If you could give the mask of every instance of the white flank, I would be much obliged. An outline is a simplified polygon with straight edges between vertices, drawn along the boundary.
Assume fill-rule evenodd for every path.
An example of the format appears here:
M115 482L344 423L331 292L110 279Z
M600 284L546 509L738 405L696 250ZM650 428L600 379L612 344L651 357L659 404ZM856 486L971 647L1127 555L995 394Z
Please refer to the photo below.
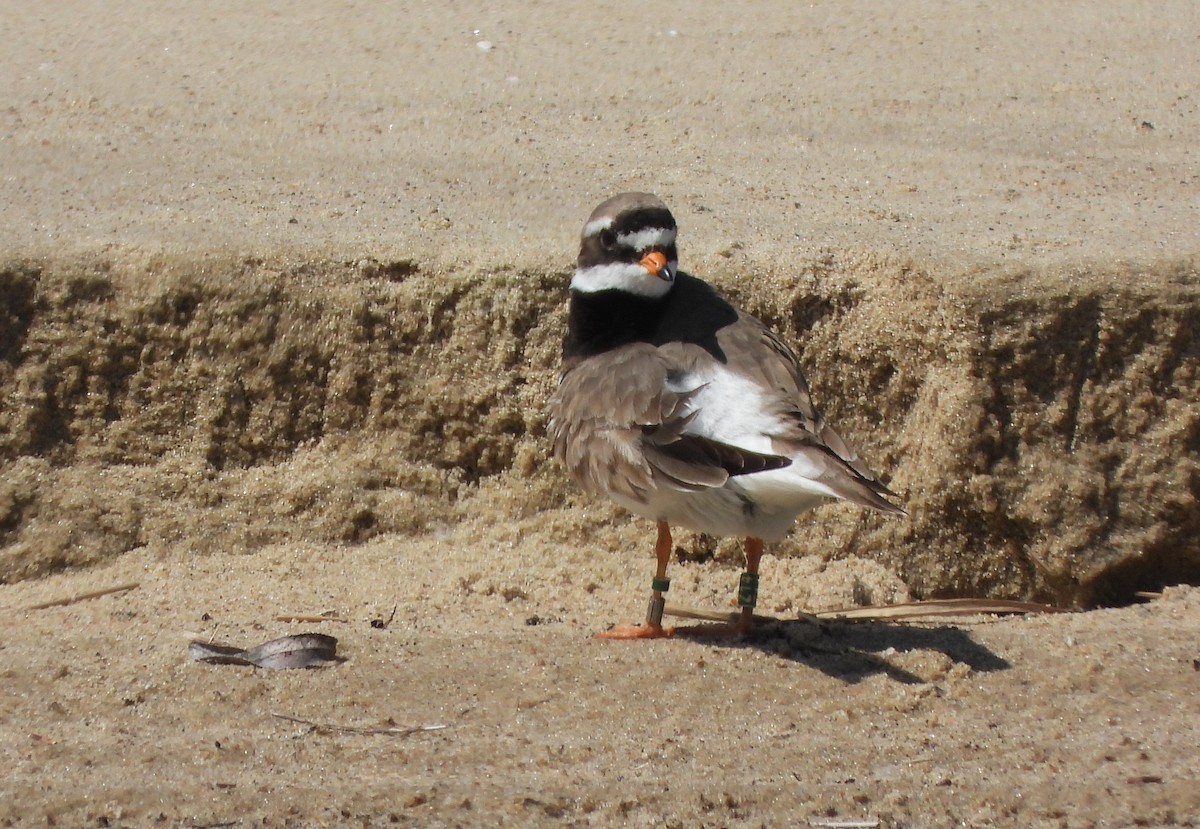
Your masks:
M619 262L593 266L576 270L570 284L571 288L582 293L593 293L606 290L618 290L649 298L658 298L664 296L671 289L671 282L653 275L644 267L637 263L623 263ZM670 272L674 274L677 263L673 261L668 264Z
M767 391L752 381L722 367L718 367L709 375L700 379L705 381L691 401L690 409L698 412L686 431L758 453L777 454L771 437L786 431L787 424L768 412ZM819 472L802 453L791 458L792 464L784 468L738 476L736 482L758 503L780 506L809 504L814 496L836 497L829 488L815 479Z

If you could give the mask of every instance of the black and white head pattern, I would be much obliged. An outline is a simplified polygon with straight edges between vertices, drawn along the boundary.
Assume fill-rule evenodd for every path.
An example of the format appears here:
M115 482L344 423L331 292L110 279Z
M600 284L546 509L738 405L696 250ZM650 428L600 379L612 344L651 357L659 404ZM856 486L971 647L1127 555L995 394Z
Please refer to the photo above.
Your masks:
M583 229L579 259L570 287L581 294L615 290L649 298L663 297L669 292L678 269L678 257L675 244L677 229L674 218L664 203L653 195L644 193L624 193L606 200L595 209Z

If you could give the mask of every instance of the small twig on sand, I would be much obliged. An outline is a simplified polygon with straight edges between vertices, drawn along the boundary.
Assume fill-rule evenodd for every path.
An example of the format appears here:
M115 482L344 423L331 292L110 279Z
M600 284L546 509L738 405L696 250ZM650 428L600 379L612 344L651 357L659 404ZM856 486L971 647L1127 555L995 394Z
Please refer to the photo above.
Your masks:
M670 616L701 621L708 621L733 624L740 620L742 614L738 611L726 611L699 609L667 604L664 610L665 614ZM757 614L753 616L755 623L762 624L779 621L784 621L774 617Z
M825 818L813 818L808 821L810 826L826 829L874 829L880 825L879 819L847 819Z
M329 622L346 623L347 620L340 618L335 615L335 611L330 611L320 614L283 614L275 616L275 621L286 622L297 622L310 623Z
M823 619L881 621L921 620L938 617L956 616L963 617L986 615L1069 613L1068 609L1037 603L1011 600L962 598L958 599L935 599L890 605L855 607L817 613L817 617Z
M272 712L273 717L308 726L318 732L335 732L370 735L381 735L405 737L418 733L447 729L450 725L438 723L413 726L352 726L317 722L285 714Z
M948 599L944 600L930 600L883 606L854 607L811 614L801 612L794 620L754 614L755 623L804 621L819 624L824 621L871 621L882 622L925 621L939 617L956 616L967 617L985 615L1048 613L1065 613L1066 609L1035 603L1005 600L971 599ZM684 618L727 623L735 622L741 617L737 611L715 611L687 608L668 604L664 610L667 615Z
M135 582L124 584L74 595L67 597L34 604L23 609L27 611L38 610L60 606L64 606L107 595L126 591L138 588L141 583Z

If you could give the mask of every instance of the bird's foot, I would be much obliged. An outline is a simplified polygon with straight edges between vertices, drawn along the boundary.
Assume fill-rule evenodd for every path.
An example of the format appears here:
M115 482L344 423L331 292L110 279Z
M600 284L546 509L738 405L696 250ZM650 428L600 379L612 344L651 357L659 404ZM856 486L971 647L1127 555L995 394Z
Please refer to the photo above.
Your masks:
M676 632L676 627L665 627L659 624L646 623L641 625L619 625L595 634L595 638L616 640L655 639L673 636Z

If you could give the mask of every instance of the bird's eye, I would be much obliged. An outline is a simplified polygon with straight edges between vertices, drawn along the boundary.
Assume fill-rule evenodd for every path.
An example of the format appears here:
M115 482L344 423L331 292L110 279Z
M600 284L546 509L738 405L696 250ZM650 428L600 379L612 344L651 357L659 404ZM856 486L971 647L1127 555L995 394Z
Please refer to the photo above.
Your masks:
M602 245L606 248L614 248L617 242L617 234L610 228L606 228L600 232L599 238Z

